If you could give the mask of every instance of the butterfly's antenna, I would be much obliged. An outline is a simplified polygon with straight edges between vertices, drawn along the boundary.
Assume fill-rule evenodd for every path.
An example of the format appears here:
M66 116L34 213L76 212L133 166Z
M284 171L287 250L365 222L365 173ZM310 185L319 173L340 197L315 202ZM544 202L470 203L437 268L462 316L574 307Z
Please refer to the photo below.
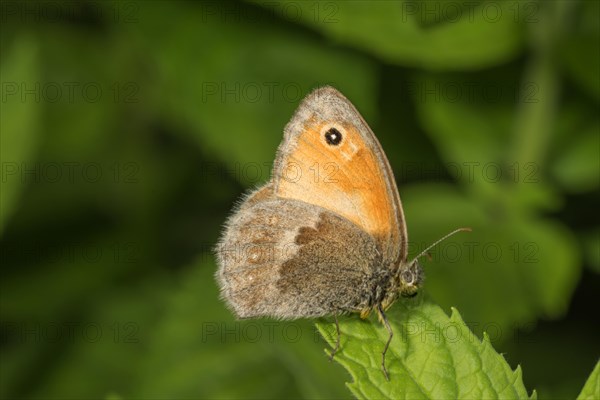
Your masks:
M432 244L424 250L417 256L413 259L415 260L418 259L428 253L430 249L434 247L441 242L459 232L463 231L467 232L471 232L472 230L471 228L467 227L462 227L464 228L459 228L449 233Z

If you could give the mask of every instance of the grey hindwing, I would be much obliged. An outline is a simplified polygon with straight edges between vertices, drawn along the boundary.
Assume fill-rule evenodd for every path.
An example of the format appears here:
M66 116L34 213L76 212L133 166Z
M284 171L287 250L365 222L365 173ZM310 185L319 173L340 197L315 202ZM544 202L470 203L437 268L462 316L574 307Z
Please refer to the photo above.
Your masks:
M223 298L239 317L270 316L285 319L322 316L360 310L373 304L377 287L386 271L382 269L381 258L373 238L353 223L322 208L299 201L263 196L257 202L256 195L248 198L228 221L225 233L217 249L219 265L217 276ZM267 187L254 193L264 193Z

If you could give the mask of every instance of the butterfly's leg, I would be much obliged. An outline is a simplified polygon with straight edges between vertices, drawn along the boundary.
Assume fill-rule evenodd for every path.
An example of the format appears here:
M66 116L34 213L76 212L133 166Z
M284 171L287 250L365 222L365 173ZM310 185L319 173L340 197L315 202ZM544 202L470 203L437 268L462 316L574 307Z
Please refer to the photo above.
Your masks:
M382 353L382 369L385 377L389 382L389 376L385 364L385 356L393 337L393 331L381 306L382 305L377 305L377 311L380 318L383 322L385 326L389 333L389 337Z
M337 338L335 347L332 352L330 356L330 361L332 361L334 356L337 352L339 350L340 342L340 332L339 325L337 317L337 315L334 315L335 322L336 326Z

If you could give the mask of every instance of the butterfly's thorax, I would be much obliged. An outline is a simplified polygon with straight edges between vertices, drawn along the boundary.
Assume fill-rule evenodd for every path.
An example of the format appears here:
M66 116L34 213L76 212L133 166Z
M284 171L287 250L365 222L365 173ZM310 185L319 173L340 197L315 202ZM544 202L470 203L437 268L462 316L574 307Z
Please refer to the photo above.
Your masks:
M363 290L363 294L359 306L354 310L346 310L349 311L356 311L360 312L362 318L366 318L370 313L374 309L379 305L390 303L397 297L392 294L397 292L398 284L390 262L380 261L374 267L372 273L366 281L368 284Z

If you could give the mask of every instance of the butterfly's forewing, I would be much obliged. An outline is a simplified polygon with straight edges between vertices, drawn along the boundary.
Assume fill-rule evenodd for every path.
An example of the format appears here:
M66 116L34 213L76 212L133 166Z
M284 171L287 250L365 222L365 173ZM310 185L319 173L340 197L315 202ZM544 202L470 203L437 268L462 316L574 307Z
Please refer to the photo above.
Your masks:
M349 220L371 235L377 242L385 263L405 261L407 256L407 236L402 207L393 174L383 150L370 128L356 109L342 94L332 87L324 87L314 91L305 98L286 127L284 140L279 147L273 173L274 195L280 198L298 200L323 208Z

